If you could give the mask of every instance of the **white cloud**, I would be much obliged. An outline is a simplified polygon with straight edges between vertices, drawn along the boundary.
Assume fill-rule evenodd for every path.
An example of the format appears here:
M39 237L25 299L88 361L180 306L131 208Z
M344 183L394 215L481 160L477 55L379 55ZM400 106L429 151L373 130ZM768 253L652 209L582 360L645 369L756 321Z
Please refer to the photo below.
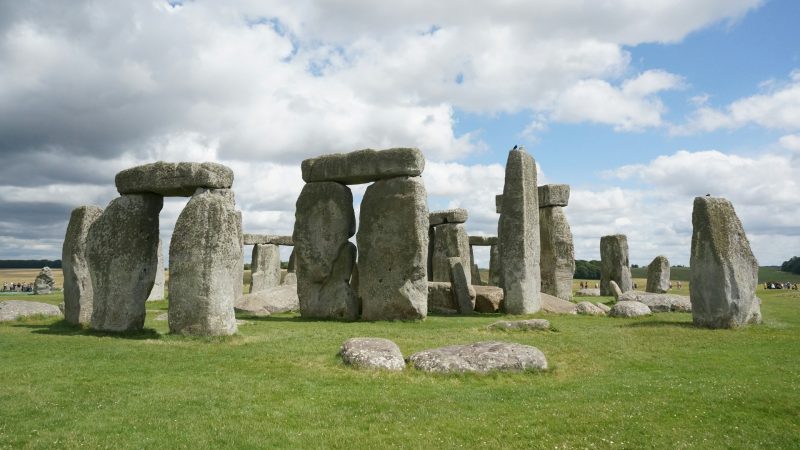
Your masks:
M787 149L796 151L800 152L800 135L796 134L791 134L783 136L779 139L779 144L783 147Z

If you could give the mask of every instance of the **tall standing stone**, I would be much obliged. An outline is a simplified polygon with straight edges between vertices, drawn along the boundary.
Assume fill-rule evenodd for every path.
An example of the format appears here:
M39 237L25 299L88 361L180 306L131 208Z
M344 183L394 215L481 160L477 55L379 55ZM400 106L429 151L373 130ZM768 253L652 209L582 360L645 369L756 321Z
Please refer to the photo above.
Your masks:
M609 281L614 280L617 284L623 293L632 289L632 283L629 263L629 259L627 239L626 235L615 235L603 236L600 241L601 271L600 293L604 296L614 295L609 285Z
M170 245L169 262L169 328L172 333L195 335L230 335L237 331L233 302L241 295L242 247L242 235L240 214L235 208L233 192L227 189L211 190L199 189L191 198L177 220Z
M359 250L359 295L363 307L362 318L366 320L403 320L424 318L427 314L427 262L429 221L426 191L421 177L399 177L376 182L367 188L362 201L357 242Z
M432 227L432 235L434 242L433 249L433 253L430 259L433 266L432 275L432 281L449 281L451 277L450 273L451 267L449 258L456 257L460 258L465 272L465 278L469 284L472 277L470 268L472 263L470 252L469 238L463 224L459 223L448 223Z
M513 314L525 314L537 312L541 308L540 293L541 284L540 271L540 250L539 217L536 166L534 159L524 149L510 150L506 166L505 181L500 216L498 224L499 253L501 264L502 287L504 291L504 301L506 312Z
M493 286L502 286L501 275L501 262L499 252L499 246L496 244L490 246L489 280L488 285Z
M281 285L280 249L278 245L270 244L255 244L252 252L251 271L251 282L249 290L250 293L259 292L272 287Z
M570 227L563 209L568 204L569 194L569 185L562 184L558 185L545 185L538 188L540 222L542 292L566 300L572 300L572 283L575 270L573 238Z
M165 297L165 274L162 241L159 239L157 254L158 257L156 275L153 286L147 299L149 301L163 300Z
M347 240L355 234L355 219L352 194L347 186L338 182L325 181L307 183L302 190L296 204L295 223L293 236L298 295L301 315L308 318L338 319L353 320L358 317L359 307L357 294L349 284L355 261L355 247Z
M64 313L66 321L72 324L90 324L92 313L93 295L92 282L86 257L87 235L90 227L102 213L102 209L96 206L81 206L72 211L62 248L62 268L64 279L63 285L64 301Z
M648 265L647 272L647 281L645 291L653 293L665 293L669 290L670 278L670 264L666 256L659 255Z
M693 230L690 263L691 270L689 287L694 325L712 328L730 328L760 321L760 301L755 295L758 278L758 264L752 252L745 232L731 202L724 198L708 197L697 197L694 201L692 218Z
M114 199L90 227L87 236L86 258L91 275L93 295L93 311L90 325L97 330L118 332L142 329L145 318L145 303L154 283L157 270L157 254L159 238L159 213L163 205L163 197L153 194L130 194Z

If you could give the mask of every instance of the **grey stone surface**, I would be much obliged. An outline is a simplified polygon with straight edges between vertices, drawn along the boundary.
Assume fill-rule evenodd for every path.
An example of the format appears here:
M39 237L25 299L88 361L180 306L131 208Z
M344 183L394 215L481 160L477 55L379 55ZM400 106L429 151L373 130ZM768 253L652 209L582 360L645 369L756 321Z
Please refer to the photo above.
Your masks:
M374 369L396 371L401 371L405 369L405 362L402 354L398 346L392 341L384 338L358 337L349 339L343 343L339 352L344 363L359 369Z
M295 272L287 272L283 277L281 284L282 285L288 285L295 286L295 288L297 284L297 280L296 273Z
M525 314L537 312L542 307L539 295L541 286L540 269L540 246L538 198L536 180L536 162L524 149L510 151L506 166L502 206L502 211L498 224L499 251L501 262L501 277L506 311L513 314Z
M569 224L562 208L558 207L539 208L540 219L540 244L541 292L567 300L572 300L572 283L575 270L573 238Z
M577 314L582 315L606 315L607 311L598 307L598 306L588 301L579 302L576 306L576 310Z
M652 313L649 307L643 303L636 301L620 301L611 307L609 315L613 317L626 317L624 318L646 316Z
M157 258L156 275L154 280L154 284L148 296L147 301L152 301L163 300L165 297L165 273L162 241L159 239L157 251Z
M34 281L33 286L33 293L37 295L42 295L51 293L55 287L55 280L52 271L49 267L45 266L40 271L37 275Z
M499 214L502 212L502 206L503 196L500 194L495 196L495 199L496 213Z
M548 367L545 355L538 349L534 347L515 343L489 341L463 345L456 345L422 351L411 355L409 359L410 364L417 369L428 372L441 373L463 373L467 372L482 373L497 371L544 370Z
M280 251L278 245L268 244L255 244L252 252L251 269L251 283L249 289L249 293L255 293L281 284Z
M475 311L483 313L493 313L501 311L503 306L503 289L495 286L473 286L476 293Z
M308 318L353 320L357 318L359 309L357 294L350 283L355 261L355 249L348 239L355 234L355 219L352 194L349 188L341 183L331 182L313 182L305 185L296 203L294 234L293 234L296 276L301 315Z
M468 278L461 258L457 257L448 258L450 269L452 289L458 307L459 314L470 314L474 311L476 298L476 293Z
M63 284L64 304L64 313L66 321L72 324L87 324L91 322L93 299L93 291L91 277L86 256L87 238L88 230L102 213L102 208L95 206L81 206L72 211L62 247L62 269L64 280Z
M760 322L760 303L756 299L755 293L758 282L758 262L753 254L743 227L730 201L716 197L697 197L694 201L692 219L693 230L690 261L691 270L689 286L694 325L712 328L730 328Z
M618 301L623 294L623 292L616 282L617 281L611 280L609 282L609 288L611 292L611 295Z
M600 289L598 288L585 288L577 291L575 295L578 296L600 296Z
M432 281L450 281L451 276L449 258L453 257L457 257L461 259L467 281L471 283L471 272L470 268L471 264L469 240L463 224L455 224L445 224L433 227L432 226L430 235L433 239L432 253L429 258L431 266Z
M428 281L428 310L432 312L440 310L448 310L457 311L458 307L458 304L453 293L452 284L449 282L442 282Z
M421 152L414 148L393 148L384 150L377 150L367 149L341 154L332 154L304 160L301 166L303 180L307 182L332 181L348 184L359 184L397 177L412 176L420 176L424 169L425 159Z
M234 304L234 311L256 315L267 315L295 311L299 311L299 301L296 286L292 285L282 285L269 287L254 293L244 295L236 300Z
M506 321L500 321L490 324L487 328L491 330L521 330L525 331L536 330L543 331L550 330L551 325L549 321L545 319L527 319L529 320Z
M577 314L576 304L545 293L541 293L541 310L548 313L555 314Z
M472 246L495 246L498 242L498 238L495 236L469 236L469 244Z
M177 219L169 250L169 328L171 333L208 336L213 335L228 335L236 333L237 327L234 312L234 303L242 294L242 280L241 276L243 263L241 217L236 209L232 191L224 189L197 192L189 201Z
M130 194L114 199L90 227L86 239L87 245L85 254L91 276L93 295L93 309L90 326L97 330L117 332L141 330L145 319L145 303L154 283L157 270L157 253L159 238L159 213L163 205L163 197L153 194Z
M606 314L610 313L611 307L603 303L597 302L596 302L593 304L599 308L599 309L603 310Z
M39 302L15 300L9 300L5 301L0 301L0 322L7 321L13 321L24 318L34 316L61 316L61 311L57 306Z
M159 162L147 164L123 170L116 175L115 180L117 190L122 194L132 194L151 193L166 196L192 196L198 188L215 189L222 189L231 188L233 181L233 170L223 165L209 162L201 163L182 162L178 163Z
M472 285L483 285L485 284L482 279L480 274L480 270L478 266L475 262L473 247L471 244L469 247L470 262L471 260L470 269L471 279L470 281Z
M292 236L261 234L244 233L243 236L243 244L246 245L267 244L289 246L293 246L294 242Z
M499 252L499 245L492 245L490 248L490 255L489 278L489 285L496 286L500 287L502 285L501 280L501 262Z
M645 291L653 293L665 293L669 290L670 278L670 264L667 256L659 255L648 265L647 272L647 279Z
M613 295L609 286L609 281L614 280L623 292L627 291L632 289L632 285L629 260L627 238L625 235L615 235L603 236L600 242L601 270L600 291L602 296Z
M362 318L366 320L403 320L424 318L427 313L427 269L428 233L429 229L426 191L421 177L401 177L376 182L367 188L361 204L357 242L359 250L359 296L362 302Z
M463 208L456 208L445 210L433 211L429 213L429 226L435 226L448 223L453 223L462 224L466 222L468 218L468 211Z
M570 186L567 184L549 184L538 187L538 200L540 208L555 206L563 207L568 205L570 193Z
M645 304L650 308L652 312L691 312L692 308L690 298L686 296L667 294L660 294L637 291L628 291L619 297L619 301L637 301Z

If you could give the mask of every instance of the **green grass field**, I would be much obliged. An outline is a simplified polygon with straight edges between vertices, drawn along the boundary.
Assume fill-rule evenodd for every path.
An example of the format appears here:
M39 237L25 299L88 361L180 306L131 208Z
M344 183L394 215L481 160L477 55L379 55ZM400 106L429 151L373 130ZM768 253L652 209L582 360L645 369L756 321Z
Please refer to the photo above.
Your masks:
M773 266L761 266L758 273L759 283L763 283L767 281L785 282L800 283L800 275L781 271L779 267ZM690 274L688 267L671 267L670 272L670 276L671 280L676 281L688 282ZM647 274L647 267L631 268L631 273L634 278L641 278L646 280Z
M194 448L215 447L238 448L477 448L799 448L800 439L800 292L759 290L765 324L738 330L708 330L691 327L691 314L667 313L641 319L547 315L555 332L489 332L484 327L501 316L431 317L422 322L354 323L308 321L291 314L265 318L243 316L239 335L227 338L191 338L167 335L167 322L154 320L167 309L167 301L149 302L145 332L122 336L99 334L52 319L36 319L0 324L0 448ZM382 336L396 341L405 355L441 345L497 340L535 345L547 355L551 369L542 373L436 376L409 369L399 374L356 371L344 366L336 354L342 342L353 336ZM57 304L60 293L44 300Z

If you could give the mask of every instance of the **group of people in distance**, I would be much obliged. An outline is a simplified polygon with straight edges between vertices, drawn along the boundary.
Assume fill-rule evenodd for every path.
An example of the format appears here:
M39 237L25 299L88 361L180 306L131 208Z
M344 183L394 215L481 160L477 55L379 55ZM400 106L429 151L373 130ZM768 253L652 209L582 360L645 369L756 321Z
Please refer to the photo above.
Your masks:
M589 287L589 282L584 282L582 281L578 284L580 285L580 289L588 289ZM594 286L595 289L598 289L599 287L598 283L595 283Z
M2 288L2 292L32 292L33 288L33 283L22 283L14 282L10 283L4 282Z
M798 283L782 282L784 283L778 282L764 282L764 289L787 289L798 290Z

